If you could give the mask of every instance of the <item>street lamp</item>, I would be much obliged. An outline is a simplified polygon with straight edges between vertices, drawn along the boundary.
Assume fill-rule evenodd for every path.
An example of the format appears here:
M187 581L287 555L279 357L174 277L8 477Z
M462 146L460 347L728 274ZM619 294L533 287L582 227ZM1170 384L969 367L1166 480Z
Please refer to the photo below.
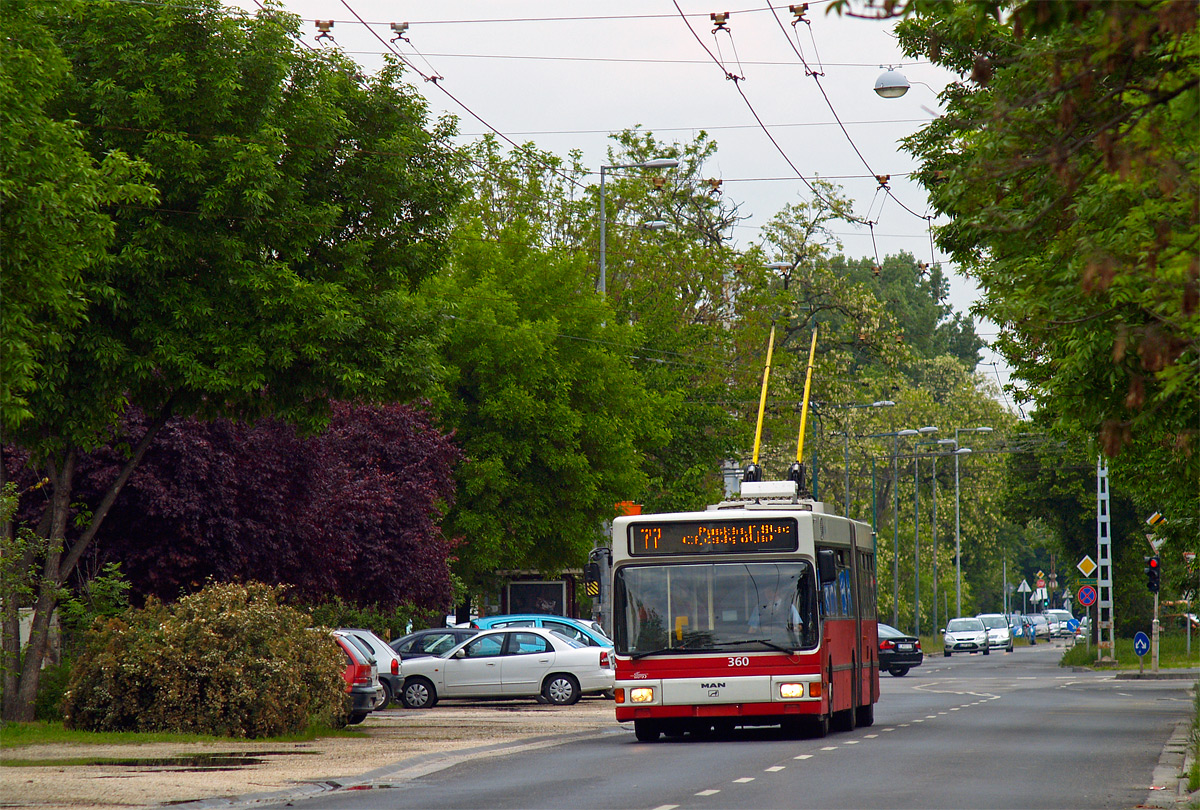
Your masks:
M648 169L661 168L672 168L678 166L678 160L671 158L657 158L647 161L629 164L607 165L601 165L600 170L600 275L599 288L602 296L606 294L606 197L605 174L607 170L638 168ZM661 227L666 227L666 223L662 223Z
M893 618L892 625L896 627L899 623L898 618L898 505L899 501L898 480L898 442L900 437L907 437L920 435L922 429L904 429L902 430L865 436L862 438L882 438L889 437L893 438L892 461L894 500L893 523L893 568L892 573L893 595ZM873 532L877 529L873 525Z
M935 629L938 625L938 555L937 516L937 483L936 464L938 457L948 453L939 452L932 454L933 495L932 500L932 527L933 565L933 611L932 624ZM937 440L936 444L943 447L952 445L957 448L957 440L947 438Z
M955 544L956 584L956 616L961 616L962 611L961 604L961 548L960 525L960 499L959 456L971 453L970 448L960 448L955 451ZM994 429L989 426L983 426L974 428L955 428L955 439L956 447L959 433L990 433Z
M844 514L849 518L850 498L849 441L850 435L848 429L839 433L844 437L844 468L845 472L844 481L845 509ZM828 407L842 409L858 409L891 407L895 406L895 402L888 400L879 400L871 403L828 405L822 404L821 407ZM839 432L835 432L830 435L838 436Z
M889 68L877 78L874 87L875 93L884 98L899 98L906 94L910 88L910 83L904 74L893 68Z

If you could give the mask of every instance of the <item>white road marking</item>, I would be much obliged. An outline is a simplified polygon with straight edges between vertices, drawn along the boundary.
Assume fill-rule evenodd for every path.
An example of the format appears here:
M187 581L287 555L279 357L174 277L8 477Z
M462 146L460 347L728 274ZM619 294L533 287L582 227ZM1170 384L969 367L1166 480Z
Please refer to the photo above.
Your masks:
M806 760L812 758L813 755L804 754L800 755L794 757L795 760Z
M746 783L754 781L756 779L753 777L744 777L733 780L733 783Z
M868 734L863 736L867 739L873 739L878 737L878 735L876 734Z
M710 789L702 791L695 794L697 796L710 796L718 794L721 791L718 789Z
M835 750L839 747L837 746L825 746L820 749L820 750L825 751L831 751Z
M786 766L773 766L766 769L765 768L765 772L776 772L781 771L786 769Z

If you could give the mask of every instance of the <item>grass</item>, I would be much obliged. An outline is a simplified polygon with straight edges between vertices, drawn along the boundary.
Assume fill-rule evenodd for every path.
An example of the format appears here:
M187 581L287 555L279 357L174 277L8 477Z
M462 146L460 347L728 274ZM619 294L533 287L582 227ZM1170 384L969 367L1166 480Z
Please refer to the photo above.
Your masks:
M173 733L169 732L95 732L66 729L61 722L38 721L29 723L7 723L0 727L0 750L43 744L109 745L157 743L218 743L227 744L244 740L208 735ZM304 742L326 737L367 737L366 733L358 730L340 729L311 725L298 734L256 739L252 742Z
M1200 789L1200 690L1196 690L1194 697L1194 709L1191 733L1189 741L1191 764L1188 776L1188 790L1193 793Z
M1194 634L1191 643L1191 655L1187 650L1187 640L1185 635L1172 633L1160 635L1159 662L1159 669L1188 668L1200 667L1200 635ZM1065 652L1061 661L1061 666L1079 666L1090 667L1094 666L1097 658L1097 651L1094 643L1089 651L1086 644L1078 640L1076 645ZM1116 670L1138 670L1139 664L1132 638L1116 638L1115 658L1118 662ZM1147 672L1153 669L1153 657L1148 653L1143 657L1142 666Z

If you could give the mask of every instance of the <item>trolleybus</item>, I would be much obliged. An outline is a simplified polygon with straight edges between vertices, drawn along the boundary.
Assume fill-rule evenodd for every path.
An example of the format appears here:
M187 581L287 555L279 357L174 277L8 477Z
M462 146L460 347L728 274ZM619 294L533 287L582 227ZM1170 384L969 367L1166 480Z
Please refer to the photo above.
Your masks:
M655 741L661 735L699 734L742 726L777 725L818 736L872 724L879 691L877 649L875 549L870 525L826 512L822 503L798 496L797 481L743 482L741 496L696 512L622 516L613 522L612 620L616 662L616 720L633 723L638 741Z

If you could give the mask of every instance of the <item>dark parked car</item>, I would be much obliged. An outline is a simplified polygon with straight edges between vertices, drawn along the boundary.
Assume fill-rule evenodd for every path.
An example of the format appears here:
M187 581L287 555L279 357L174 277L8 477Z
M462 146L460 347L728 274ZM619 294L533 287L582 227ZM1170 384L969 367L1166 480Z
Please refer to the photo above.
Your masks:
M348 724L359 724L384 700L384 689L379 680L375 660L365 652L363 648L347 634L334 631L334 637L346 657L347 665L343 675L347 685L348 717Z
M886 671L896 677L905 676L911 668L921 665L924 657L918 637L905 634L890 625L878 623L879 651L879 671Z
M379 679L385 691L385 697L381 704L375 707L376 711L386 709L398 694L403 682L400 657L384 640L370 630L355 628L339 628L338 632L353 636L353 640L366 647L370 654L376 661Z
M390 642L390 646L403 660L441 654L456 646L479 632L478 629L466 627L444 627L415 631Z

